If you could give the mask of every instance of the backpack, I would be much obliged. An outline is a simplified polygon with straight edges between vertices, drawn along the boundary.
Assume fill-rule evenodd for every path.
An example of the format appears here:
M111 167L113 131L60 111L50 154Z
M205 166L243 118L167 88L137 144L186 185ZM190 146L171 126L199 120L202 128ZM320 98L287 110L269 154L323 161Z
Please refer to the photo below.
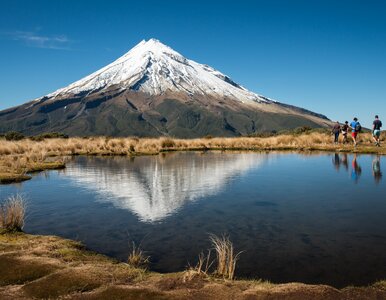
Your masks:
M360 123L358 121L355 126L355 132L360 132L362 128Z

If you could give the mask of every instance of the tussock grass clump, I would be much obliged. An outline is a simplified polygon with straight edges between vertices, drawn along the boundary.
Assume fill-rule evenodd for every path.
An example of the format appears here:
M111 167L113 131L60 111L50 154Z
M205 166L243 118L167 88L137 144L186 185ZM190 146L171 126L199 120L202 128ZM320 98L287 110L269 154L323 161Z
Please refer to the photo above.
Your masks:
M233 280L237 261L241 253L242 252L235 253L233 244L230 240L228 236L222 235L224 236L219 237L213 234L209 236L216 254L217 263L216 274L221 276L226 279Z
M0 229L5 232L18 232L22 231L24 224L26 208L25 200L22 196L17 194L10 197L1 204L0 209Z
M211 260L211 251L209 250L207 255L203 255L205 254L202 252L200 253L198 257L198 261L196 265L192 268L190 268L190 270L195 272L200 275L208 275L208 273L210 269L214 262L215 261Z
M169 138L164 138L166 139L162 139L161 143L161 147L164 148L170 148L175 146L175 142L174 140Z
M138 246L137 247L133 241L132 246L132 248L129 254L128 259L128 264L133 267L138 268L147 269L147 267L150 261L150 257L145 255L144 251L141 249L140 245Z

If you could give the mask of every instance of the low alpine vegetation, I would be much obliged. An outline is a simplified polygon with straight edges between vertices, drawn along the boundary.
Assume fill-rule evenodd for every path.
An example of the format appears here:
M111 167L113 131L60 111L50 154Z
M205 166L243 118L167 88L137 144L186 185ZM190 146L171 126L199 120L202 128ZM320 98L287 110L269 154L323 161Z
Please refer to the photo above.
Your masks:
M9 197L0 205L0 230L3 232L18 232L22 231L24 225L26 208L26 204L24 199L21 195L17 194Z
M140 245L138 246L137 247L133 241L132 245L131 250L128 257L128 264L133 267L136 268L147 269L147 267L150 261L150 257L145 255L144 251L141 249Z
M242 252L235 253L233 244L230 240L228 236L224 235L220 237L217 236L213 234L209 236L216 254L216 259L217 265L215 273L220 276L226 279L233 280L237 262L241 253Z

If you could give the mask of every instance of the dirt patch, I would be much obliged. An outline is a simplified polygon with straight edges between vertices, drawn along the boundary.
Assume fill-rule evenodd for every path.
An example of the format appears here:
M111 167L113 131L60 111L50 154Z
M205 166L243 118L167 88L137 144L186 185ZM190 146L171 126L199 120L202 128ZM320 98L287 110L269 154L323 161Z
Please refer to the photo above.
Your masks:
M334 288L329 286L319 285L308 285L297 283L290 283L286 284L272 285L272 287L262 289L256 288L246 291L244 295L244 299L268 299L266 300L281 299L295 300L299 299L326 300L331 300L342 299L342 295L340 291Z
M386 299L386 287L385 289L381 289L375 288L376 284L373 286L375 287L348 287L342 290L342 298L345 299L349 300L354 299L363 300L382 299Z
M243 299L243 292L237 285L227 284L223 282L222 283L208 283L203 287L199 289L188 289L171 291L170 294L178 299L199 300L204 300L208 299L215 300L238 299Z
M15 245L7 243L4 243L0 241L0 254L2 253L14 251L21 250L21 247L19 245Z
M158 289L166 291L170 290L181 289L199 289L203 287L207 281L206 278L197 274L189 274L189 272L185 272L183 273L168 274L167 276L159 276L154 280L154 284Z
M13 256L9 254L5 255L0 255L0 285L22 284L27 282L32 281L47 275L57 270L59 268L53 265L45 263L40 260L25 259L21 259Z
M86 300L156 300L171 299L171 297L166 295L165 293L149 289L137 288L130 288L122 286L112 286L105 289L88 294L79 295L74 297L73 299Z

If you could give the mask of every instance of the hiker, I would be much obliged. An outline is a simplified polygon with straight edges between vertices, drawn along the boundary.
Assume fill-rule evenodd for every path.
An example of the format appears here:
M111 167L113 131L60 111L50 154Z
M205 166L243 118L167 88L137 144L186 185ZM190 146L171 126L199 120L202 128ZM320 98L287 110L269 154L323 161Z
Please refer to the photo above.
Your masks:
M355 148L357 145L357 138L358 134L361 130L361 126L356 117L354 117L352 123L351 121L350 127L352 132L351 134L354 144Z
M379 119L378 114L377 116L376 114L375 119L373 122L373 133L372 135L376 146L380 147L380 135L381 131L382 123Z
M348 121L345 121L345 123L342 127L341 130L343 137L343 142L342 140L343 144L344 144L348 142L347 138L349 126L348 125Z
M333 127L332 129L332 133L334 136L334 144L338 144L339 135L340 133L340 127L341 129L339 121L336 121L336 122Z

